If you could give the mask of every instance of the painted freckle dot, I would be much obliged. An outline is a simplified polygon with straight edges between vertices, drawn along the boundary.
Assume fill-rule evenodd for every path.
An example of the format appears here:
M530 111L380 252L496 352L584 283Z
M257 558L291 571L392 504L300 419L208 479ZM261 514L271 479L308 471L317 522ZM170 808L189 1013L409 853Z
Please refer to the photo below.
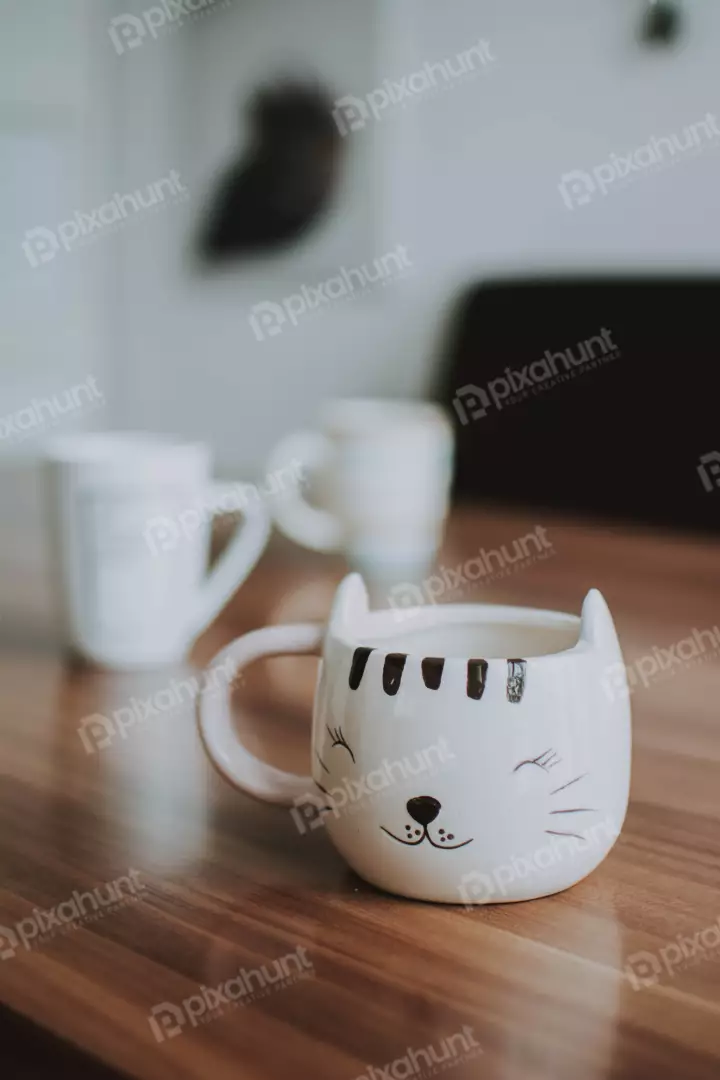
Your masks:
M454 838L454 834L448 834L447 839L449 840L453 840Z
M421 830L419 829L415 829L415 835L419 835L421 834Z
M441 829L438 830L440 835L444 835L445 831L445 830L441 828Z

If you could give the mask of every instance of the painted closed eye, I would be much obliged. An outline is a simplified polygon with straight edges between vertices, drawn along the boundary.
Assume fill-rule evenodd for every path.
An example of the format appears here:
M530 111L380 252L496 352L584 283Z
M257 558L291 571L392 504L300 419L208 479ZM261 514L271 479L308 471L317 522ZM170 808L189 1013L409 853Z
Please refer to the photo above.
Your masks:
M340 746L345 748L349 754L354 764L355 762L355 758L352 750L346 740L344 735L339 727L335 729L331 729L327 725L327 731L331 738L331 747L335 747Z
M517 772L525 766L533 765L542 769L547 772L552 768L560 763L561 759L554 749L550 749L533 759L526 759L515 766L513 772Z

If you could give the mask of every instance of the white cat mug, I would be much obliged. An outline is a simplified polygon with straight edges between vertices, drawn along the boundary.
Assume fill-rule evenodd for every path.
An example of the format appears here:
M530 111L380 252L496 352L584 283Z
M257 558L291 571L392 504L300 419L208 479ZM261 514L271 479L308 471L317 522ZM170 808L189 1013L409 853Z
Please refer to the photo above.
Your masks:
M265 801L288 806L301 833L324 824L337 850L362 878L390 892L427 901L473 904L528 900L559 892L579 882L601 863L618 837L628 804L631 752L629 693L614 623L602 595L593 588L584 601L581 617L552 611L478 604L449 604L408 609L400 626L392 610L369 611L365 587L358 573L349 575L337 591L328 625L268 626L232 642L212 663L231 661L238 671L256 659L290 653L320 656L312 729L312 777L289 774L255 758L240 742L232 721L229 698L207 692L198 701L199 728L207 753L220 772L240 790Z

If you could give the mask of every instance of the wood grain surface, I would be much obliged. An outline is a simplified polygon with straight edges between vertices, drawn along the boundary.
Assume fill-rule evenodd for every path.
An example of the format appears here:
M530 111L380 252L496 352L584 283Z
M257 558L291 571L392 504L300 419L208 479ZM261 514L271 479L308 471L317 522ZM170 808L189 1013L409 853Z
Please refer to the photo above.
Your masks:
M693 650L679 643L720 624L720 548L704 540L526 515L476 510L456 513L439 563L455 570L480 550L509 545L541 524L552 547L546 560L517 564L506 577L466 583L439 600L512 602L578 612L588 587L598 586L608 600L633 675L634 767L630 810L622 836L604 864L585 881L555 898L470 909L406 901L382 894L352 875L320 829L301 834L289 812L255 803L225 785L206 761L195 730L191 691L171 691L198 669L120 675L67 667L41 625L3 619L0 659L0 923L19 940L0 965L0 1034L12 1058L9 1076L51 1076L68 1060L76 1077L122 1075L151 1080L244 1078L334 1080L446 1074L456 1080L716 1080L720 1074L720 929L720 813L720 649ZM192 660L199 667L230 639L257 625L324 617L343 566L276 541L224 615L198 643ZM307 772L310 710L316 660L291 658L257 664L236 692L238 724L265 760ZM85 717L122 711L127 726L102 748L85 746L79 732ZM13 580L18 611L39 612L28 567ZM231 978L245 989L235 1004L212 995ZM150 1015L162 1003L173 1007L177 1034ZM126 719L141 700L163 704L143 720ZM100 907L114 881L117 903Z

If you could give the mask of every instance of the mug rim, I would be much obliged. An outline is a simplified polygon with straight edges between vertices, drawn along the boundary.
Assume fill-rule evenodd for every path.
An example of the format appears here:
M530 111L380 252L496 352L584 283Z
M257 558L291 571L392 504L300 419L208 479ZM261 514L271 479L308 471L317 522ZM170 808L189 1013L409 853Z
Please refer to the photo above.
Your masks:
M50 475L71 475L88 488L101 487L142 490L159 485L180 489L188 489L207 484L212 471L213 453L208 443L197 441L183 440L169 434L127 430L111 430L100 432L78 432L53 437L43 445L41 462Z
M114 430L77 432L50 437L45 443L43 449L45 458L51 461L80 465L95 465L134 464L140 459L145 463L149 458L178 461L179 455L204 455L210 452L206 442L189 440L167 433L125 429Z
M333 627L331 619L327 629L327 637L343 647L352 650L359 648L383 649L384 638L389 646L406 633L449 626L474 624L482 627L506 625L527 628L576 630L578 635L574 644L564 649L536 654L524 653L522 658L538 662L587 652L590 644L581 636L582 620L579 615L547 609L509 605L475 603L471 604L447 604L384 609L358 613L355 620L361 625L351 632L349 626ZM391 649L387 651L400 651L410 660L421 660L428 656L427 648L421 650ZM465 663L472 658L466 655L453 654L442 657L447 662L455 661ZM489 656L487 662L504 662L507 657ZM404 625L406 621L413 624L409 627ZM399 611L403 618L397 619ZM368 642L372 637L374 644Z

